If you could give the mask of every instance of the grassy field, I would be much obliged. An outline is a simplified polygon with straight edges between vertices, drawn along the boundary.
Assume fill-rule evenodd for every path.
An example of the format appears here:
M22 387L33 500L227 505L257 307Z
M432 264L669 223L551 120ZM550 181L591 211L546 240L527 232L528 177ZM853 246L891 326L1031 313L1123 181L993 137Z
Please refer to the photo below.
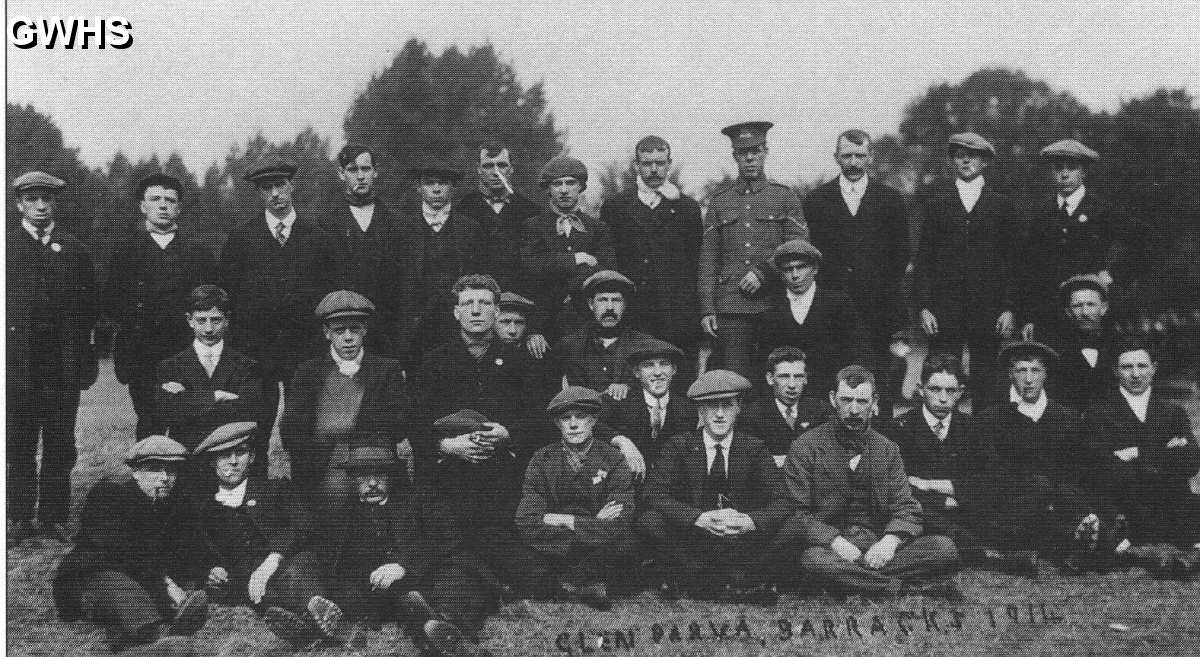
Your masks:
M1064 579L1045 567L1037 580L970 571L959 575L960 601L916 596L885 600L785 595L778 606L771 609L691 602L663 603L648 592L619 602L610 613L596 612L580 605L519 602L505 606L484 627L484 644L496 655L647 655L667 657L773 655L1200 655L1200 583L1151 580L1142 570ZM103 633L86 623L64 624L56 619L49 592L53 569L67 547L53 540L35 539L7 551L7 653L13 655L107 655ZM104 363L100 382L84 395L79 426L80 456L73 483L77 502L97 478L119 470L123 453L132 440L133 415L124 389L114 382L110 364ZM214 608L209 624L196 636L200 654L217 656L290 655L248 608ZM380 632L369 632L367 647L360 651L326 650L316 655L417 655L410 642L389 623ZM283 463L275 458L271 469L279 472Z

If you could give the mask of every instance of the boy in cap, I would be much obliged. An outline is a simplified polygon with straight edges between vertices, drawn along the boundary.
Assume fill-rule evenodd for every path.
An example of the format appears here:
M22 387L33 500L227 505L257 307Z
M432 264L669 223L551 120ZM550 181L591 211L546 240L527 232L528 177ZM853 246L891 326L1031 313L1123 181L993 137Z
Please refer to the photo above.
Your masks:
M930 337L933 351L961 352L964 343L970 352L971 398L974 408L983 409L996 385L994 359L1000 338L1014 335L1018 277L1015 268L1024 233L1023 218L1011 200L986 183L983 172L996 155L995 147L982 137L971 132L952 135L947 142L947 153L955 178L936 187L924 203L924 220L916 262L914 291L924 332Z
M92 261L86 247L57 223L55 212L59 193L67 183L42 171L31 171L12 181L21 220L8 230L6 243L7 343L7 494L10 544L46 529L65 541L71 533L66 527L70 500L70 473L76 461L75 426L81 388L88 389L97 378L97 365L90 335L96 316L96 284ZM40 472L36 457L41 440Z
M807 357L804 351L796 347L784 346L772 350L766 359L765 378L768 390L748 403L742 415L742 422L747 431L761 439L780 467L793 441L803 433L827 420L830 413L828 402L811 394L806 395L804 390L809 389Z
M1077 411L1082 411L1092 402L1107 396L1112 387L1112 374L1116 359L1113 349L1118 338L1115 325L1110 316L1109 296L1107 288L1098 276L1093 274L1083 274L1071 277L1059 285L1057 297L1060 301L1060 316L1053 326L1057 328L1053 333L1044 330L1046 341L1060 356L1048 379L1046 388L1052 398Z
M639 532L653 546L665 574L658 593L665 599L675 599L683 591L696 598L773 605L778 597L772 578L774 565L769 543L788 512L779 470L761 441L737 428L743 396L752 386L746 378L727 370L711 370L701 375L686 392L699 409L700 429L677 434L663 445L647 480L643 496L644 511L637 521Z
M542 399L549 399L562 388L563 370L558 353L546 348L544 339L539 333L530 334L530 323L536 318L536 306L528 299L511 291L505 291L500 296L495 325L496 338L519 349L526 349L532 358L527 360L527 365L533 372L533 379L538 382L539 390L536 394Z
M549 198L548 210L526 221L521 234L521 262L525 272L528 291L542 313L544 320L539 322L551 340L582 324L577 317L578 297L583 281L596 271L611 266L615 259L614 245L609 227L604 223L580 211L578 206L588 181L588 170L580 160L561 154L547 162L539 174L539 184L547 191ZM576 304L564 307L569 297L575 297Z
M594 389L616 400L622 400L629 392L633 380L626 361L629 350L651 337L630 327L625 320L627 307L634 293L634 286L627 277L613 270L600 270L583 281L582 290L591 318L585 325L563 337L555 346L554 351L561 360L567 384Z
M697 416L694 404L674 384L684 353L672 344L651 337L638 343L627 355L626 362L637 384L631 393L618 400L607 396L602 423L618 434L609 441L624 453L636 480L645 478L647 466L654 463L662 445L672 436L695 429Z
M521 500L516 512L516 523L524 540L548 562L550 570L559 576L561 593L602 611L610 609L609 585L625 580L632 570L635 545L631 524L634 513L634 497L631 472L619 450L594 438L593 434L602 406L599 393L586 388L569 385L550 402L546 410L559 430L561 441L541 448L533 456L526 470Z
M345 499L352 483L336 464L345 460L353 436L381 434L396 446L406 437L404 427L410 412L410 403L400 362L374 353L365 346L369 321L374 317L375 307L370 300L353 291L339 290L325 296L315 308L315 316L320 322L330 350L324 355L304 362L295 371L281 423L281 439L290 456L293 480L299 493L309 498L320 509L327 509Z
M207 620L207 595L202 591L184 590L199 579L204 561L204 546L193 504L175 493L178 469L189 453L183 445L163 436L149 436L131 447L125 460L134 473L130 480L104 479L91 489L81 511L81 525L74 549L63 558L54 577L53 592L58 615L65 621L86 620L106 627L114 651L140 646L125 654L192 655L190 638Z
M136 187L135 197L144 218L117 245L111 257L104 298L105 313L117 326L113 347L114 370L118 381L127 385L137 418L136 438L163 432L165 426L155 426L155 369L160 361L177 353L188 344L192 332L179 319L188 311L187 301L192 289L215 280L215 262L207 246L189 229L178 224L183 194L181 181L163 174L153 174L141 180Z
M776 277L770 261L773 249L789 240L808 238L808 231L800 200L791 188L766 178L764 168L767 155L766 133L774 125L766 120L730 125L721 131L731 139L734 158L738 166L738 178L714 193L704 220L704 230L698 267L697 287L703 332L716 341L715 346L722 356L722 367L752 377L753 331L757 316L767 309L766 299L759 294L760 289L772 283Z

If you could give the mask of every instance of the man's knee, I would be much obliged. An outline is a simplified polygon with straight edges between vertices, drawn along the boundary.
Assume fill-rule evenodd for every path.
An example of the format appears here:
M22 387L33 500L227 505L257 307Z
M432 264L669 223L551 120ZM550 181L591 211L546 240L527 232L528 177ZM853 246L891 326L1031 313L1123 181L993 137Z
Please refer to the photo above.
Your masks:
M839 570L842 559L828 547L819 546L804 548L799 560L801 570L808 575L819 576L831 574Z
M658 545L668 542L668 535L666 521L662 514L656 510L648 510L640 515L635 522L636 531L638 535L643 537L652 543Z
M922 560L929 564L941 567L950 567L958 564L959 556L957 546L951 538L943 535L930 535L921 538Z

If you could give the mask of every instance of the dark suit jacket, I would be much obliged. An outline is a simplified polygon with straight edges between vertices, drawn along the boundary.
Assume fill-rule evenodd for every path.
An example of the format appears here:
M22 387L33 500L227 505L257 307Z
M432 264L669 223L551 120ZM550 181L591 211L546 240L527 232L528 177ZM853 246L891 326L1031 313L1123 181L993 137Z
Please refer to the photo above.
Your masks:
M331 437L318 437L315 432L317 407L327 376L338 368L330 354L301 363L292 380L280 425L281 440L291 459L293 481L300 487L306 489L319 485L328 464L333 442ZM355 424L355 431L364 434L382 433L395 445L409 436L411 413L410 400L399 361L376 355L367 350L355 378L363 382L364 393Z
M870 176L857 215L851 215L841 193L839 177L816 188L804 196L803 209L809 228L811 241L822 253L822 262L818 277L818 283L844 290L855 303L871 334L887 338L898 325L902 308L901 284L911 253L907 213L903 198L899 192Z
M587 387L603 393L610 384L621 383L636 386L632 369L625 359L629 353L649 338L646 334L626 326L621 329L616 341L608 348L603 347L596 334L597 325L593 321L560 339L553 350L562 365L569 385Z
M938 184L924 203L920 243L916 260L915 295L917 308L927 308L938 318L940 332L950 335L961 335L969 328L990 333L999 314L1007 310L1017 311L1017 276L1014 272L1018 248L1025 243L1023 219L1012 201L986 184L971 213L966 212L953 181Z
M170 431L172 438L192 450L214 429L229 422L256 421L262 411L262 380L258 363L233 349L226 343L219 361L210 379L192 346L160 362L156 373L155 410L157 421ZM230 401L216 401L213 396L216 389L238 394L239 399ZM168 393L162 386L170 381L182 384L186 390L179 393Z
M307 517L291 490L289 480L270 480L265 477L251 476L247 481L247 487L243 503L239 510L245 514L261 542L250 546L229 546L227 527L213 510L226 510L213 496L217 487L208 488L194 500L204 536L208 558L206 569L221 566L232 572L240 570L240 575L247 576L271 553L277 553L287 559L312 538Z
M795 427L790 427L776 405L774 395L769 393L754 397L744 408L738 419L749 433L761 438L771 454L777 456L786 455L793 441L805 432L823 423L828 420L832 410L826 396L804 396L798 401L797 416Z
M1200 452L1186 410L1162 399L1151 389L1145 424L1140 421L1119 391L1111 391L1109 397L1091 402L1085 414L1093 447L1097 451L1096 462L1103 465L1094 474L1093 485L1100 494L1120 481L1136 486L1145 499L1156 499L1165 504L1180 496L1191 494L1189 481L1200 469ZM1113 455L1113 451L1137 446L1139 457L1126 463ZM1188 439L1188 445L1169 449L1165 446L1175 436Z
M839 289L823 287L818 284L812 305L803 325L796 324L785 292L778 292L771 296L768 310L759 317L756 328L758 366L763 367L771 350L781 346L793 346L805 351L809 388L814 391L828 391L838 370L852 363L873 366L868 334L855 305Z
M651 417L640 385L634 385L624 400L616 401L606 395L601 396L604 401L604 411L601 417L601 423L607 426L617 435L623 435L633 441L650 467L655 463L661 447L670 437L695 430L698 422L697 410L694 403L680 390L672 390L667 405L665 421L658 435L658 443L652 441Z
M980 444L981 438L973 427L973 419L970 415L956 412L952 414L948 436L940 442L926 421L920 406L896 418L884 426L882 431L899 446L907 475L927 479L947 479L952 482L955 493L954 498L961 508L984 508L995 500L991 490L995 482L989 477L987 469L990 447ZM915 490L913 492L927 514L944 510L946 497L938 493Z
M708 469L702 431L697 430L674 436L664 445L654 466L648 473L642 501L643 508L659 511L669 525L679 528L691 527L703 511L711 508L711 504L703 498ZM758 531L767 536L774 534L790 512L779 469L761 441L751 435L735 430L728 456L728 476L731 506L752 518Z
M531 284L521 263L521 232L526 220L540 213L543 208L520 193L514 193L500 213L496 213L480 192L474 191L463 198L455 206L458 213L472 218L480 225L483 234L484 248L479 269L495 278L503 291L513 291L532 299Z
M1051 486L1074 493L1086 479L1087 472L1096 465L1085 432L1085 426L1079 413L1051 399L1039 421L1035 422L1018 412L1014 403L1004 402L991 407L976 415L975 426L981 445L991 449L988 461L989 474L999 482L998 494L1003 495L1007 491L1023 495L1026 488Z
M405 289L396 282L403 280L407 264L398 256L407 246L400 242L397 228L400 218L383 199L376 200L371 222L364 233L346 202L340 199L323 218L323 228L338 240L338 248L344 271L346 288L364 295L376 305L376 311L367 340L368 347L374 346L386 355L395 355L393 343L402 327L399 323L407 317L401 292Z
M1059 358L1048 373L1046 387L1050 397L1077 411L1083 411L1090 403L1106 396L1111 390L1114 380L1113 369L1116 363L1116 356L1113 352L1116 339L1115 329L1109 323L1095 336L1086 335L1071 327L1064 326L1060 323L1061 330L1044 338L1038 337L1058 352ZM1096 366L1092 367L1080 352L1085 346L1097 349L1098 354Z
M529 284L530 298L538 307L538 323L553 335L557 329L556 320L565 298L570 294L579 305L584 301L580 299L582 283L589 276L599 270L613 267L615 260L614 242L608 224L580 212L575 213L583 223L585 231L572 230L570 237L559 235L556 228L557 215L552 212L544 212L527 220L521 232L521 261ZM584 252L595 257L598 262L596 268L575 264L575 253Z

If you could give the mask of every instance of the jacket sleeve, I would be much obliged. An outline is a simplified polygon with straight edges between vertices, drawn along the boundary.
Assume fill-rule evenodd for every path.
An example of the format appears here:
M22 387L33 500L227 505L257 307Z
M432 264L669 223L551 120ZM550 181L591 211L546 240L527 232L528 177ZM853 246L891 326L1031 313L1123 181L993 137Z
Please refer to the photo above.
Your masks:
M791 504L784 486L783 476L770 453L763 446L758 446L753 456L756 484L760 491L760 495L770 500L767 505L748 513L758 530L768 536L772 535L792 513Z
M80 532L92 550L99 552L103 560L140 582L159 581L166 573L165 556L162 551L133 535L125 520L127 511L124 503L126 496L122 494L121 487L112 481L104 481L93 487L84 505L80 518L81 525Z
M546 525L542 517L547 513L552 513L553 492L548 471L548 462L543 453L539 452L531 460L527 468L523 482L521 498L515 516L516 525L526 543L533 545L543 545L556 542L570 540L572 532L567 528Z
M698 264L697 285L697 294L700 306L701 317L716 314L715 295L716 280L721 267L722 253L721 232L716 214L711 205L709 211L703 222L701 242Z
M913 496L907 477L899 450L896 446L891 445L887 456L886 467L886 484L890 498L887 510L890 516L884 531L888 533L902 533L914 538L923 532L920 502Z
M297 452L312 432L313 418L315 411L315 375L306 363L302 363L293 374L291 385L288 389L295 403L285 403L284 411L280 421L280 436L282 445L294 462L297 457Z
M649 470L643 494L645 508L658 510L667 522L676 527L687 527L693 525L703 511L683 501L687 495L686 486L685 460L686 454L684 443L679 440L673 440L663 448L653 468Z
M612 502L622 505L622 513L614 520L601 520L593 516L576 515L574 521L576 540L588 545L597 546L613 543L619 536L630 534L632 519L636 513L631 471L625 463L623 457L610 465L607 486L608 494L604 504Z
M608 225L602 221L598 221L594 245L595 252L591 254L597 259L598 267L602 269L616 267L616 257L614 240L612 231Z
M217 403L212 392L186 388L180 393L170 393L162 387L171 382L183 384L183 378L176 368L174 361L169 359L161 362L156 366L155 412L158 418L168 427L177 427L190 424L204 417L212 415L216 407Z
M829 546L840 533L838 529L816 518L817 509L813 481L816 475L815 459L809 446L794 444L785 462L783 472L788 496L795 511L794 517L798 520L803 539L808 545Z
M412 506L404 512L413 514L413 524L405 524L405 530L394 532L394 542L386 557L385 563L398 563L406 570L405 580L413 581L431 572L435 564L450 554L457 546L461 539L453 514L444 503L426 489L421 488L407 503Z
M529 272L540 278L561 278L565 280L575 273L576 264L574 255L569 253L552 253L546 239L545 229L535 217L526 221L522 230L520 251L522 266Z

